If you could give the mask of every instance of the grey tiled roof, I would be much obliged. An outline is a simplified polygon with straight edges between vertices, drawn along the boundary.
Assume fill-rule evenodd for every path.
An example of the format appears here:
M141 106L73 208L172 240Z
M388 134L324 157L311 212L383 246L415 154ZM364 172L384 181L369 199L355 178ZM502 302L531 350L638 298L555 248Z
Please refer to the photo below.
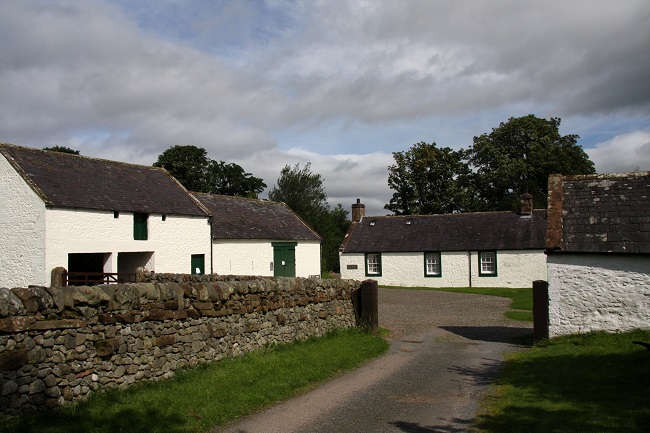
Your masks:
M5 156L10 163L47 205L56 207L149 213L204 216L208 215L207 210L197 201L170 175L163 169L154 167L130 164L57 152L29 148L0 143L0 153Z
M212 214L213 239L253 239L276 240L306 240L321 241L320 236L314 231L287 206L283 203L261 200L211 194L193 193L196 198L200 200Z
M650 172L638 172L636 173L619 173L600 175L566 176L553 175L549 180L549 229L547 235L547 248L556 251L594 253L650 253Z
M407 216L364 217L360 222L353 224L342 246L344 253L379 252L467 251L486 250L514 250L545 249L546 210L535 210L531 217L522 217L516 212L496 212Z

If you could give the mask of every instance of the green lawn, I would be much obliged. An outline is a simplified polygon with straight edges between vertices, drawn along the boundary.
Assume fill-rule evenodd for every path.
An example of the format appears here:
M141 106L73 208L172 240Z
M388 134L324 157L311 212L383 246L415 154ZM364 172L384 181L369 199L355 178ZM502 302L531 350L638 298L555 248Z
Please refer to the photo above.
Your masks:
M511 299L510 310L506 311L504 315L509 318L515 320L533 322L533 295L532 288L480 288L474 287L470 288L466 287L462 288L450 288L406 287L383 286L381 287L389 288L415 290L427 290L475 294L504 297Z
M111 390L94 394L88 401L53 411L30 413L23 416L18 425L13 425L6 431L44 433L168 433L203 432L278 401L284 400L303 392L342 372L353 368L385 352L390 345L381 337L365 334L356 329L336 332L324 337L284 346L276 346L234 359L225 360L180 372L171 380L136 385L126 390Z
M650 351L631 342L638 340L650 342L650 331L635 331L621 334L597 333L562 337L539 343L532 349L511 354L506 364L503 374L485 400L475 424L476 431L482 433L597 433L644 433L650 431L650 401L647 396L650 385Z

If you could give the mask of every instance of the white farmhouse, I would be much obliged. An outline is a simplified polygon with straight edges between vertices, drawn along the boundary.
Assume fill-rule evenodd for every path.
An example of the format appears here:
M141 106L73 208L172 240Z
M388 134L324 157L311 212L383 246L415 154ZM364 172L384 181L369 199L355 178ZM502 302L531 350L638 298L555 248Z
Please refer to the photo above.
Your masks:
M120 274L119 278L129 278L139 266L155 272L185 273L205 272L205 265L211 260L210 223L209 212L172 177L163 169L4 144L0 144L0 286L49 285L53 268L64 267L70 274L71 283L75 274Z
M552 175L549 179L548 229L547 236L549 308L549 336L595 331L617 332L640 328L650 329L650 172L571 176Z
M544 254L546 222L546 210L532 210L532 196L525 194L522 198L522 212L491 212L455 214L365 217L365 206L358 201L352 208L352 224L340 249L341 278L377 280L380 285L415 287L531 287L534 280L546 280L546 258Z
M261 200L219 195L194 193L195 197L209 210L212 216L213 264L213 272L224 275L243 275L301 277L319 276L321 263L321 237L283 203Z

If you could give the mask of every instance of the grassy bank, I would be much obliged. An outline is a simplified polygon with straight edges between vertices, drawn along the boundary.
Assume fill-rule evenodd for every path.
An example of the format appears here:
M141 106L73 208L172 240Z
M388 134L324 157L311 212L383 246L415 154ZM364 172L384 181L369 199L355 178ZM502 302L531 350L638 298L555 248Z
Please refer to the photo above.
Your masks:
M31 413L23 417L18 425L13 426L7 431L50 433L116 433L120 432L139 433L169 433L202 432L250 413L262 407L297 395L342 372L353 368L385 352L389 345L382 338L365 334L354 329L332 333L325 337L266 349L239 358L225 360L178 373L175 378L165 381L137 385L125 390L111 390L93 394L88 401L53 411Z
M636 331L622 334L610 334L598 333L563 337L540 343L531 349L510 355L502 375L486 399L475 424L476 431L482 433L548 433L597 433L638 433L650 431L650 406L647 395L650 384L650 351L631 342L638 340L650 342L650 331Z

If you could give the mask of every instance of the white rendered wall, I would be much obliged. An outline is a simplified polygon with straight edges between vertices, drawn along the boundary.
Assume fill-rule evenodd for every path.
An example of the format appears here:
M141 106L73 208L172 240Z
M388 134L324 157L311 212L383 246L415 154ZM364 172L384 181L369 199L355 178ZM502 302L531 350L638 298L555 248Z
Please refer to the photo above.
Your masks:
M294 241L248 240L215 240L213 250L214 272L221 275L242 275L273 276L275 272L270 268L273 261L273 242L296 242ZM298 241L295 249L296 267L296 277L308 277L312 275L320 275L320 243L316 241Z
M296 255L296 277L308 277L314 275L321 275L321 245L319 241L300 241L296 247L295 253Z
M119 252L154 252L146 268L161 273L191 273L191 254L205 254L206 272L209 272L210 256L210 225L207 217L199 217L167 215L164 222L160 214L150 214L148 220L148 240L133 240L133 214L128 212L120 212L118 218L114 218L113 211L94 211L56 208L47 210L47 229L46 242L47 246L46 269L48 273L56 266L68 267L68 253L103 253L112 255L104 267L104 272L117 272L117 260Z
M380 285L415 287L480 287L507 287L511 288L526 287L532 287L532 282L536 280L546 280L546 257L541 249L533 251L497 251L497 276L493 277L479 276L478 252L441 252L441 277L424 277L424 253L381 253L382 277L366 276L365 271L365 257L364 253L340 254L341 278L361 280L370 278L377 280ZM357 269L348 269L356 266Z
M640 328L650 328L650 256L616 255L597 255L551 254L548 259L549 305L549 333L551 337L568 334L596 331L617 332Z
M46 276L46 271L44 258L45 240L45 207L44 203L13 168L4 156L0 155L0 287L26 287L30 285L46 285L50 281Z

